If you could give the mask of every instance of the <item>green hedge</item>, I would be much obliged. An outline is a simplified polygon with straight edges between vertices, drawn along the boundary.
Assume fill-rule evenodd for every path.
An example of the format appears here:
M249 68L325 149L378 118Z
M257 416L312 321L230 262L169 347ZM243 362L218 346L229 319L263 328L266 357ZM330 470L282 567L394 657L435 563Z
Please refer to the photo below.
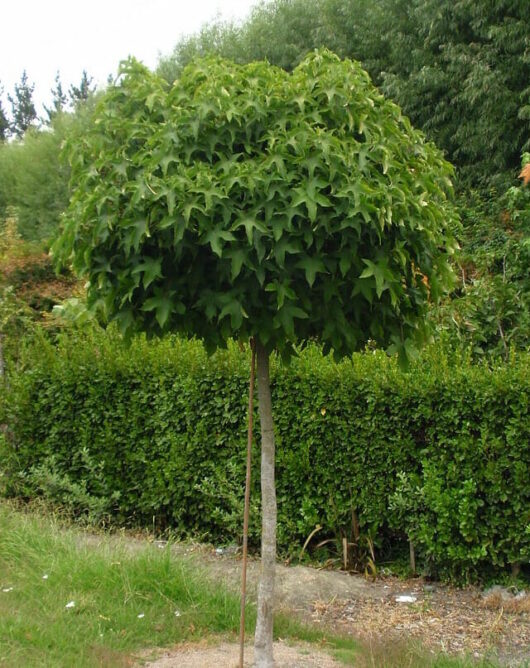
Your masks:
M341 547L343 536L355 543L351 517L359 518L360 538L351 551L352 562L375 542L377 560L388 546L409 535L429 571L463 580L499 572L513 564L526 563L530 555L529 356L522 354L499 368L472 365L463 355L454 359L434 349L406 374L381 353L364 353L338 365L311 346L287 367L272 363L273 405L277 439L278 540L283 553L298 553L308 535L321 524L309 548L330 537ZM107 515L120 524L171 527L182 533L225 543L238 538L243 494L249 355L235 346L208 359L200 343L170 339L149 343L139 339L127 350L114 334L66 335L56 348L42 341L27 352L25 365L12 380L1 409L9 426L4 445L4 493L31 496L41 492L80 509ZM258 456L254 456L252 541L258 541Z

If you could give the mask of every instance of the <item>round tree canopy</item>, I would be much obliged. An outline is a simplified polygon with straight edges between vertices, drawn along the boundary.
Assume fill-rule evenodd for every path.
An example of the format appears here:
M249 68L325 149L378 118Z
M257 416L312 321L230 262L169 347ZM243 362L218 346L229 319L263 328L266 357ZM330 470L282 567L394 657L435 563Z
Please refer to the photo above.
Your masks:
M438 150L413 128L396 105L384 99L359 65L324 51L311 54L290 74L263 62L241 65L218 59L204 59L189 65L172 87L132 59L123 65L118 85L111 86L101 98L89 131L69 141L74 196L55 253L72 258L75 270L89 278L88 304L101 307L127 333L140 330L154 335L170 331L201 337L209 347L221 346L229 338L259 337L262 343L287 355L294 342L316 338L339 355L350 353L370 339L406 354L413 342L426 335L425 316L429 302L437 300L452 279L447 258L456 246L450 231L456 217L449 201L451 168Z

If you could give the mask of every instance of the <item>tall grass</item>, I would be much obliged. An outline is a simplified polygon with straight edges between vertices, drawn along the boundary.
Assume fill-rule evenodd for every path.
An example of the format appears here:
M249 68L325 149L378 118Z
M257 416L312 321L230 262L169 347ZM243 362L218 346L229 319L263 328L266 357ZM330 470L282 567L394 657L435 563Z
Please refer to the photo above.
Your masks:
M172 556L169 547L162 550L149 546L133 555L122 545L103 541L97 548L89 545L75 531L62 531L56 522L12 511L0 504L0 665L14 666L113 666L126 665L131 652L140 648L168 645L213 634L236 631L239 621L239 601L237 596L206 579L197 564ZM254 623L254 611L251 605L248 616L249 630ZM73 600L74 607L66 607Z

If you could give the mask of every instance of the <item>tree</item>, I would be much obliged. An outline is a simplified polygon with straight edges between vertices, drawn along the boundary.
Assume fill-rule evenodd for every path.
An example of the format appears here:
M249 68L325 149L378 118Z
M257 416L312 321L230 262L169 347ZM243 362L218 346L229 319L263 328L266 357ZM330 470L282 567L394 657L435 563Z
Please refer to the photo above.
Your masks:
M87 101L94 91L94 87L92 85L93 78L88 76L86 70L83 70L81 80L79 86L71 85L69 90L69 94L71 102L74 107L82 103Z
M270 2L261 2L252 9L248 18L241 26L233 22L219 19L204 25L198 33L183 37L176 45L171 55L160 60L158 72L171 83L177 78L184 67L196 58L212 55L218 55L240 63L245 63L267 59L270 63L291 71L313 48L325 46L337 52L338 42L334 35L337 26L329 24L323 0L308 3L304 0L274 0Z
M0 142L6 141L9 131L10 125L9 120L3 107L2 96L4 91L3 87L0 82Z
M451 169L434 146L426 142L394 105L380 95L360 66L325 51L311 54L291 74L263 62L242 66L218 59L205 59L186 67L173 88L133 60L123 65L121 82L104 93L88 132L70 139L70 159L76 186L63 233L53 248L58 257L71 258L76 271L89 279L88 304L118 323L125 335L139 330L157 336L169 331L202 338L210 350L234 337L243 342L254 336L257 348L259 409L261 425L262 563L255 645L256 666L272 666L272 621L276 528L273 425L269 379L269 355L276 350L287 360L299 344L315 338L340 357L373 340L406 358L427 334L424 317L430 301L436 300L452 280L448 258L454 247L450 230L456 218L448 199Z
M67 162L61 158L61 144L74 126L81 135L89 120L89 116L92 106L92 102L77 109L74 113L56 114L45 129L30 128L22 140L15 138L11 141L0 144L0 218L5 215L11 206L16 213L18 231L25 240L34 241L48 240L56 235L61 215L67 206L69 198L69 189L68 185L70 172Z
M19 84L15 84L15 96L7 95L12 107L12 116L13 120L11 128L12 132L21 138L24 134L37 118L36 110L33 101L34 84L29 84L26 70L24 70Z
M45 110L48 116L48 122L51 122L57 115L62 113L67 103L67 97L63 90L59 72L57 72L55 79L55 88L52 88L51 92L53 97L52 102L52 108L45 107Z
M450 159L460 166L464 181L477 185L511 183L522 150L530 149L530 63L527 56L530 3L507 0L493 2L470 0L386 0L388 8L381 31L386 37L388 63L382 76L382 90L402 106L413 122L423 128L432 139L445 149Z

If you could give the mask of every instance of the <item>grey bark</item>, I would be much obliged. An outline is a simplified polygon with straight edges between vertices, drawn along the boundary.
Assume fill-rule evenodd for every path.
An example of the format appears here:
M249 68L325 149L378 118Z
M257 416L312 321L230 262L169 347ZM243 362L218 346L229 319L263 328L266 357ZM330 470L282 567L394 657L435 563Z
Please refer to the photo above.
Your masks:
M261 573L258 591L258 607L254 648L255 668L273 668L273 616L276 549L276 519L277 515L275 481L275 451L269 371L269 353L260 343L256 341L258 393L261 434L261 482L262 516Z

